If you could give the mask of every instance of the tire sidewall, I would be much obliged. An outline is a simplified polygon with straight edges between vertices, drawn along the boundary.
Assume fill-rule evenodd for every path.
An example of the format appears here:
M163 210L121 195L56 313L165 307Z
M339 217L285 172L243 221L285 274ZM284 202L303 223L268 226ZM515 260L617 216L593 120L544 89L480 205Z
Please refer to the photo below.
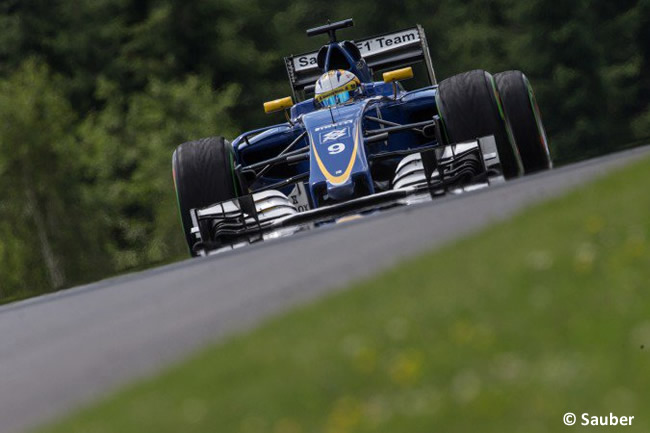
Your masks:
M184 143L178 146L172 157L172 170L179 212L182 226L190 253L195 240L191 234L192 224L190 209L206 207L212 204L238 197L238 186L234 174L232 145L222 137L210 137L202 139Z

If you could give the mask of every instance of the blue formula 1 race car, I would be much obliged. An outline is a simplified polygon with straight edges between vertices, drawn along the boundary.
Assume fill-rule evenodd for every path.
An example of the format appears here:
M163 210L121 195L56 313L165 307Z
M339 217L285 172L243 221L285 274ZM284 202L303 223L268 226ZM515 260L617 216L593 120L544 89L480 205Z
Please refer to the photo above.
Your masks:
M293 96L264 103L265 112L285 111L287 122L244 133L231 141L221 137L212 137L180 144L173 154L173 173L184 233L192 255L203 255L377 212L387 208L433 199L447 193L460 193L552 167L546 136L532 89L525 75L517 70L492 75L482 70L466 72L437 83L424 32L421 26L356 41L337 41L336 31L354 25L350 19L308 30L307 36L329 34L329 42L318 51L284 58ZM412 64L424 63L429 85L413 91L405 91L400 81L413 77ZM379 71L384 71L381 82L376 80Z

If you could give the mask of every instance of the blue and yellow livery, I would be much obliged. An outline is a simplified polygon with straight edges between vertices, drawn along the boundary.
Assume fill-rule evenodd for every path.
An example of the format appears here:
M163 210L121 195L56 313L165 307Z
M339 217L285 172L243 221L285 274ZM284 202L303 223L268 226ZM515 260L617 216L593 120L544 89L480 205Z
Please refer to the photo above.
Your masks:
M524 74L516 70L494 75L478 70L459 74L437 83L423 28L419 26L355 41L337 41L336 31L353 25L350 19L307 30L309 36L328 34L329 42L317 51L285 58L292 96L273 100L263 105L267 113L284 112L285 122L244 133L230 141L220 136L181 144L173 156L174 179L184 231L192 254L199 255L301 230L305 227L347 221L387 207L408 204L451 192L456 193L489 185L495 182L551 167L546 136L531 86ZM415 77L412 65L423 65L419 77L428 80L427 85L411 91L405 90L401 81Z

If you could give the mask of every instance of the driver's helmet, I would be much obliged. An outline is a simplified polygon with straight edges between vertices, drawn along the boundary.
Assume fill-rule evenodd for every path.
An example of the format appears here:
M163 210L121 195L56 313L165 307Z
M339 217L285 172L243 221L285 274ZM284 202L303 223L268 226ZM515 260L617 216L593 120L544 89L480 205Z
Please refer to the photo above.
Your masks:
M360 81L352 72L340 69L328 71L317 80L315 87L315 101L324 107L328 107L347 102L355 94L360 90Z

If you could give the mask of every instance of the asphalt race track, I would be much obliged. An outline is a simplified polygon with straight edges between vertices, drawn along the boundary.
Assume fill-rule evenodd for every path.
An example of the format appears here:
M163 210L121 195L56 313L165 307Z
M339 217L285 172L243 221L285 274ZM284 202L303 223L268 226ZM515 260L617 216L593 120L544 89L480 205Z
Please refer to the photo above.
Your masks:
M191 260L136 274L116 278L0 307L0 431L19 431L65 413L139 377L148 375L204 345L234 332L243 330L278 312L336 289L349 281L375 273L405 257L474 231L494 221L505 218L529 204L561 193L650 152L650 145L528 177L487 189L411 207L392 210L382 214L265 243L207 258Z

